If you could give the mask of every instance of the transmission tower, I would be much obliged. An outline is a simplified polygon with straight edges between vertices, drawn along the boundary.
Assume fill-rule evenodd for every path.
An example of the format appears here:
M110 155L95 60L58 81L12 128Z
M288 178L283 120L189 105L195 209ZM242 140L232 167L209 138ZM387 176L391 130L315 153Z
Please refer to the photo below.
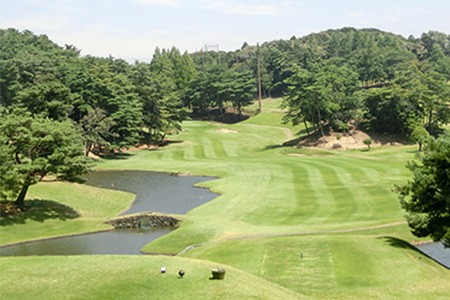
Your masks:
M210 49L216 50L218 54L218 59L219 65L221 62L221 53L219 48L219 44L214 45L210 45L206 44L201 48L202 56L202 66L204 70L204 53L210 51L212 50Z

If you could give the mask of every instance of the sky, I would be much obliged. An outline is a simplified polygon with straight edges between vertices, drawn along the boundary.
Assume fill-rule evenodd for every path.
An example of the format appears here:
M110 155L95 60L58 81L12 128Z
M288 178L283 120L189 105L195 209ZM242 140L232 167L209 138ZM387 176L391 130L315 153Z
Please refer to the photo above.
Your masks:
M15 28L21 31L26 29L38 34L45 34L53 41L62 46L72 45L81 50L81 55L110 56L124 59L131 62L135 60L150 61L156 47L163 48L177 47L181 51L195 52L207 45L218 45L220 50L230 51L240 48L244 42L253 45L279 39L289 39L294 35L300 37L313 33L346 27L365 28L375 28L408 37L412 35L418 38L423 33L433 30L450 34L450 0L318 0L239 0L51 0L0 0L0 29Z

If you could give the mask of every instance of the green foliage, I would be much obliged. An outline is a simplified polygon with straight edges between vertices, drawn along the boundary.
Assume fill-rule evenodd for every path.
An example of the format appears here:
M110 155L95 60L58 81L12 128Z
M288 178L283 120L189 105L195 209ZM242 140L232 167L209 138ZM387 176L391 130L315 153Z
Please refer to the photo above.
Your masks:
M183 106L182 100L196 71L191 56L187 53L181 54L175 47L170 50L156 50L151 64L137 63L133 67L124 60L112 58L80 57L77 49L72 46L59 47L45 36L38 36L29 31L20 32L14 29L0 30L0 40L2 47L0 54L0 105L4 107L12 107L20 104L34 115L63 121L69 118L78 123L79 127L84 128L86 152L95 146L104 150L112 151L127 148L148 140L152 143L160 143L169 132L181 130L181 122L186 119L187 111ZM99 129L103 132L95 137L93 131ZM102 117L97 115L101 111Z
M23 105L29 111L36 115L40 115L44 117L48 117L55 120L63 120L68 117L72 109L77 96L71 93L70 89L67 87L52 74L46 75L36 75L35 79L32 85L17 92L17 93L13 100L14 103Z
M360 106L358 100L353 94L358 85L356 74L346 67L341 67L334 65L329 65L322 67L317 67L316 72L310 72L304 69L297 67L295 74L285 81L288 85L288 91L284 98L284 106L289 108L285 120L290 121L294 124L307 121L318 127L323 135L323 124L326 123L330 124L337 129L344 131L346 128L342 125L357 117Z
M177 49L173 48L170 52L163 49L162 53L157 47L151 64L138 63L133 69L132 78L134 82L141 101L143 112L143 125L146 130L142 132L142 142L149 145L153 144L160 145L163 141L168 133L181 131L181 122L187 118L187 111L183 106L182 101L195 70L190 59L186 54L181 56Z
M407 168L414 173L413 179L402 186L397 186L397 190L400 194L399 198L402 206L407 212L406 218L413 234L419 237L424 237L428 236L432 237L434 241L444 240L447 247L450 247L450 138L450 134L448 131L438 138L429 137L427 141L424 145L424 151L422 155L418 156L418 161L413 161L408 163Z
M115 124L114 120L110 117L106 117L105 111L100 108L96 108L95 110L89 109L87 113L79 122L79 128L80 126L84 147L85 155L88 156L91 151L95 148L99 149L102 147L107 147L111 145L108 141L109 137L116 135L110 130Z
M419 144L419 151L423 150L422 149L422 143L428 138L429 134L427 130L422 126L417 126L412 132L410 136L411 141L412 141Z
M253 101L257 86L256 81L251 71L244 68L233 67L227 70L223 66L217 65L207 66L205 71L198 71L195 77L192 81L185 98L185 103L201 114L208 113L207 109L214 106L218 107L221 113L226 106L230 105L237 111L238 115L242 115L242 108L251 104Z
M370 151L370 147L372 143L372 139L368 138L367 138L363 140L363 142L368 148Z
M23 202L29 186L37 183L46 176L51 175L57 180L73 182L83 182L79 176L89 171L90 161L84 157L79 135L71 122L67 121L62 122L52 120L48 118L32 117L30 113L22 109L17 108L11 111L1 110L0 137L2 151L0 165L6 172L1 172L1 196L6 197L16 197L16 204L23 209Z

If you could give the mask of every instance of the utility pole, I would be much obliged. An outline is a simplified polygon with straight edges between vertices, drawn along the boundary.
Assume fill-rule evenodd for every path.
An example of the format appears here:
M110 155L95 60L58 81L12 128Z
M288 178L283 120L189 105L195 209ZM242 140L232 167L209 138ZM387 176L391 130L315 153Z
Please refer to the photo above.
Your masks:
M205 52L208 52L210 48L216 49L218 53L218 59L219 65L221 62L221 55L219 47L219 44L214 45L210 45L207 44L206 43L202 49L202 56L203 54L202 58L203 58L202 62L204 65L204 55L203 49L204 49Z
M204 73L205 67L204 69L205 62L205 58L203 48L201 49L202 59L202 69Z
M259 112L263 111L262 110L262 100L261 83L261 79L260 62L260 58L258 54L258 84L259 100Z
M260 61L260 55L259 42L257 45L257 59L258 77L258 85L259 103L259 114L262 110L262 99L261 82L261 78Z

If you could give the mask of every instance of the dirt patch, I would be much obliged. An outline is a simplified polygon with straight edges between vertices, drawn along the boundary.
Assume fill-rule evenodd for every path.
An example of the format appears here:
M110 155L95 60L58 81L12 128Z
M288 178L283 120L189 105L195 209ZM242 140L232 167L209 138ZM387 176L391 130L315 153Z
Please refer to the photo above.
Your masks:
M346 133L341 133L331 132L327 135L322 137L312 136L314 137L309 137L301 141L296 145L299 147L316 147L324 149L340 150L355 149L364 149L368 147L362 142L366 139L371 139L372 143L369 147L374 148L379 147L383 145L399 145L403 144L399 142L393 137L385 136L383 135L369 134L359 130L353 129Z
M153 145L149 145L151 146L145 145L138 145L140 146L135 146L125 149L122 150L122 152L133 151L146 150L153 149L157 149L160 147Z
M14 203L16 202L8 201L0 201L0 217L3 218L11 218L18 215L22 213L21 209Z
M222 128L220 129L216 129L217 132L224 133L239 133L239 131L230 129Z

